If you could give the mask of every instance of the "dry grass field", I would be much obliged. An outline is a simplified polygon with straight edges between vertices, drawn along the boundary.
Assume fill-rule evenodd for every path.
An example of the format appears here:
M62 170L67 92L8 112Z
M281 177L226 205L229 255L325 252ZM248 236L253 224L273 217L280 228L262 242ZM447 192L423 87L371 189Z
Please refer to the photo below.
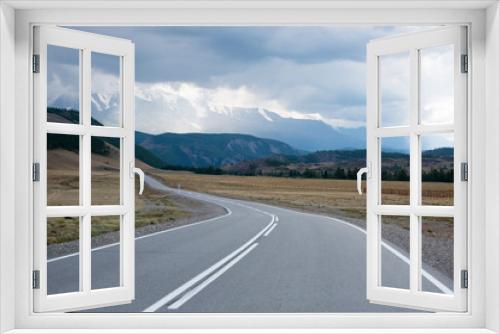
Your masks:
M366 212L366 194L359 195L356 190L356 181L352 180L289 178L257 176L205 175L188 172L149 170L148 172L163 179L170 187L180 187L196 191L234 198L243 199L285 206L297 209L353 218L365 218ZM424 204L443 205L452 205L453 183L424 183L423 188ZM383 202L393 204L407 204L409 196L409 187L408 182L398 181L384 181L382 189ZM363 183L363 187L366 192L366 187Z
M172 187L180 186L181 188L233 198L262 202L269 204L281 205L301 210L325 213L346 216L356 218L365 218L365 195L358 195L355 190L356 186L355 182L350 180L334 180L287 178L260 176L205 175L186 172L150 170L150 174L160 177L166 184Z

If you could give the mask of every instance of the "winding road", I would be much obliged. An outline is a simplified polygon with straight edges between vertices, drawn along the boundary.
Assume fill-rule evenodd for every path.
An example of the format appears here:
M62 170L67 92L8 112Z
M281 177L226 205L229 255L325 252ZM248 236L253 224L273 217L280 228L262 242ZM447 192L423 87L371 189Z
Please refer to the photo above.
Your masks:
M241 200L236 200L170 188L148 175L145 182L151 187L161 191L177 193L184 196L217 204L225 208L226 213L219 217L143 236L136 238L136 299L129 304L91 310L91 312L259 312L395 312L408 311L401 308L372 304L366 300L366 235L364 230L340 219L299 212L289 209ZM92 288L116 286L119 260L119 248L115 245L94 249L92 256ZM382 275L385 285L396 287L408 287L409 269L407 254L393 246L384 243L382 256L383 262ZM78 265L78 257L70 255L49 260L49 291L67 291L76 279L71 274ZM438 273L427 269L423 283L424 288L428 291L448 293L451 281Z

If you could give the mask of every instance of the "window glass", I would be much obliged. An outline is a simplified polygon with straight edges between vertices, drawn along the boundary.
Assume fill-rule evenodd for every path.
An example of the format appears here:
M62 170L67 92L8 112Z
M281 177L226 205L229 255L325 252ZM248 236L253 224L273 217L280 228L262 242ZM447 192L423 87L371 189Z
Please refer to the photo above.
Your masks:
M80 94L80 50L52 45L47 45L47 121L58 123L71 123L76 124L80 123L80 114L79 110Z
M384 287L388 287L404 289L409 289L410 280L409 277L410 268L408 263L401 260L400 256L409 259L410 249L410 218L407 216L381 216L380 220L381 242L380 246L381 262L381 280L380 285Z
M121 142L120 138L102 137L92 137L91 143L92 149L92 173L91 177L92 201L92 205L119 205L121 202L120 192L121 193L120 177L121 155L120 150Z
M92 52L91 56L92 66L91 76L92 112L92 125L99 126L111 126L116 127L121 126L121 82L120 57L116 56Z
M453 45L446 45L437 47L422 49L420 51L420 118L422 124L438 124L447 123L452 124L454 119L454 49Z
M427 205L454 206L454 138L453 134L428 134L420 136L421 146L421 160L422 186L421 205Z
M119 243L121 238L121 225L120 216L94 216L92 219L92 228L91 226L93 252L92 253L92 289L100 289L120 286L120 247Z
M422 291L453 294L453 289L454 259L453 253L454 247L454 221L452 217L421 217L422 249ZM438 278L442 285L433 284L434 278Z
M381 153L381 204L402 205L410 205L410 168L409 145L409 137L385 137L380 139Z
M410 83L409 76L410 70L409 57L409 53L400 53L402 54L386 55L379 57L379 71L380 93L380 127L402 126L409 125L409 106Z
M52 134L47 134L47 206L66 205L79 205L80 201L80 153L80 136L74 135Z
M77 217L58 217L56 218L47 218L47 294L58 294L63 293L76 292L80 290L80 257L79 253L80 247L80 219Z

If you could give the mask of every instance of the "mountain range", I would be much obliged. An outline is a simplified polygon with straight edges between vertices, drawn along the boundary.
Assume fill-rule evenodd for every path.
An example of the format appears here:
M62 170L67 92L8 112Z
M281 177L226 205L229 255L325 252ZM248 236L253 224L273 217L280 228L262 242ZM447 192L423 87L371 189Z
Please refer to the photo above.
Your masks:
M150 166L160 168L201 170L209 168L218 170L225 173L241 175L254 175L301 176L305 173L309 175L316 174L327 174L347 172L352 173L365 165L366 153L364 149L307 151L295 148L291 145L274 139L260 138L252 135L236 133L166 133L155 135L136 131L136 158ZM423 152L423 170L428 172L432 169L450 171L453 167L453 148L444 147ZM383 167L387 165L391 173L408 173L409 157L407 153L398 152L396 148L382 153ZM55 122L78 123L79 117L78 111L69 109L48 108L48 121ZM78 150L78 141L76 136L69 136L76 140L68 140L68 136L60 135L52 135L47 149L62 149L75 152ZM103 155L109 154L111 148L119 148L118 138L107 138L93 137L92 142L92 153ZM99 126L103 124L92 118L92 125ZM294 135L293 131L289 130L290 136Z
M279 141L270 139L258 138L254 136L242 134L229 134L231 133L217 134L194 133L186 134L166 133L159 135L152 135L140 132L136 132L136 144L146 149L161 159L166 165L173 166L183 166L195 168L200 168L212 166L219 167L224 165L236 163L246 160L251 160L274 155L298 155L305 153L294 148L289 145Z
M298 149L306 151L311 151L345 149L359 149L365 147L366 139L366 131L364 127L352 128L332 127L321 120L288 118L283 117L276 113L269 110L256 108L230 108L229 112L211 113L209 121L205 121L203 125L204 132L216 132L249 133L258 137L265 138L270 138L284 142Z

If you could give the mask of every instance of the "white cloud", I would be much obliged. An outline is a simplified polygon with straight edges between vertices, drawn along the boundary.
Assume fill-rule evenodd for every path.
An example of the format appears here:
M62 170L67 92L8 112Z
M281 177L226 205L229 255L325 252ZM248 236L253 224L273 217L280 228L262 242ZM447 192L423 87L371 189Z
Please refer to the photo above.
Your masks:
M142 131L157 133L164 132L200 132L214 129L212 117L219 115L224 115L227 122L231 122L231 118L238 118L242 109L255 110L267 121L272 122L274 113L283 118L287 118L311 120L320 120L334 127L359 127L363 123L339 118L326 118L318 113L304 113L297 110L289 109L286 104L278 100L264 97L244 86L233 88L225 87L205 88L192 83L167 83L140 84L136 85L136 111L137 127ZM220 125L220 129L228 129L228 124Z
M320 63L298 63L284 59L272 58L258 63L252 64L232 73L213 77L212 82L214 87L229 86L235 88L244 86L262 99L279 101L281 106L285 106L287 110L298 111L302 114L318 114L327 119L340 119L352 121L364 121L364 115L346 113L341 115L341 110L346 111L345 107L364 106L365 100L365 61L341 60L333 60Z
M47 106L54 106L62 108L73 108L77 109L79 106L79 74L78 67L73 65L59 64L50 64L48 75L47 98Z
M421 50L421 116L423 122L432 124L447 123L453 122L454 106L454 57L453 46L449 45Z

